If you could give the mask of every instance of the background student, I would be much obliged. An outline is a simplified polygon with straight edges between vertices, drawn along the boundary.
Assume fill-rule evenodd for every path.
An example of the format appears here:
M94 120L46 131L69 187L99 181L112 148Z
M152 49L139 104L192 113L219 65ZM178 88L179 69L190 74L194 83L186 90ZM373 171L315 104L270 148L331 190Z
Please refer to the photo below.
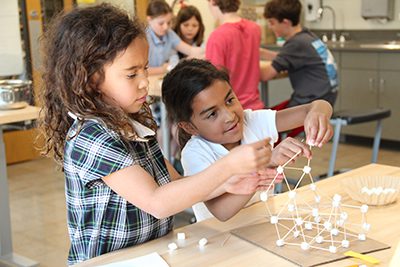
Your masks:
M311 103L280 111L266 110L243 110L242 106L238 100L230 83L228 73L218 69L209 62L202 60L191 59L180 62L172 71L165 76L162 87L162 97L171 118L179 127L180 144L183 148L181 159L185 175L190 175L199 173L234 149L243 145L267 138L271 138L271 146L278 139L278 132L289 130L304 125L308 144L320 147L330 139L333 133L329 120L332 114L332 107L325 101L319 100ZM219 220L227 220L237 213L249 200L253 194L241 195L226 193L221 193L221 195L206 202L207 207ZM298 153L310 158L312 154L306 145L293 138L288 138L283 141L273 150L269 167L276 167L285 163ZM203 204L197 204L193 207L197 221L199 221L212 216ZM276 176L275 169L267 173L272 176L270 182Z
M255 110L264 108L264 104L260 98L258 87L260 79L260 58L259 51L261 40L261 29L259 25L254 22L241 18L237 12L240 6L240 0L208 0L209 8L211 13L220 25L211 33L207 41L206 48L206 58L217 67L225 67L229 72L233 89L240 102L245 109L251 109Z
M45 154L51 153L57 162L62 165L65 173L65 189L68 214L68 227L71 244L68 259L69 266L105 253L153 240L169 233L173 226L173 215L200 201L213 197L213 191L235 191L235 181L251 185L249 190L253 191L262 186L262 176L256 172L265 168L269 161L271 152L266 140L239 147L199 174L183 179L164 158L154 135L156 126L146 101L148 90L148 44L144 30L138 20L131 20L126 13L108 4L73 10L69 13L61 14L47 27L44 38L43 106L40 124L46 140Z
M204 48L189 45L180 39L178 35L171 29L171 25L173 16L172 9L165 0L151 0L148 5L146 13L147 17L148 26L146 33L150 48L149 49L149 74L163 74L176 65L179 60L177 53L178 51L191 57L196 57L200 58L204 57Z
M273 78L280 72L287 70L293 90L289 102L280 108L290 107L311 102L317 99L324 99L334 106L337 95L337 88L338 84L336 63L331 53L325 44L314 34L306 28L300 25L301 4L299 0L271 0L265 4L264 16L268 22L268 26L274 33L278 37L283 37L286 41L279 53L261 48L260 54L262 59L272 60L272 64L268 67L262 70L261 79L265 81Z
M203 47L204 35L205 27L203 23L201 15L198 9L194 6L189 6L185 5L181 7L175 19L175 23L173 29L181 39L183 41L189 45L199 47ZM187 56L179 52L178 53L180 59Z

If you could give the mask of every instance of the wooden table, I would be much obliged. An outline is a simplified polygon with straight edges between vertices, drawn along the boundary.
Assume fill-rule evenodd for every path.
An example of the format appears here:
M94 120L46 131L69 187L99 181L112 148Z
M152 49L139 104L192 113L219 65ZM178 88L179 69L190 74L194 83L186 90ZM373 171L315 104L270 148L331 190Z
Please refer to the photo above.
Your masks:
M38 263L17 254L13 253L12 244L11 224L9 204L8 185L7 174L5 150L3 136L2 125L17 122L38 119L40 107L29 106L23 109L7 110L1 110L0 113L0 266L3 261L8 264L20 266L38 266Z
M102 255L75 266L92 266L130 259L153 252L159 253L171 267L180 266L224 266L228 267L237 266L297 266L292 263L269 252L237 237L229 234L230 230L247 225L265 221L266 212L264 203L258 203L243 210L228 222L219 222L214 218L180 228L163 237L141 245ZM379 241L391 245L390 249L368 254L381 260L380 266L388 266L398 261L400 256L400 201L390 205L378 207L370 206L368 213L368 221L373 227L367 236ZM343 200L347 203L353 203L343 191L341 182L351 177L376 175L385 176L400 176L400 167L395 167L375 164L372 164L317 182L319 191L323 194L329 196L339 193L343 195ZM176 237L177 232L186 232L186 238L184 246L172 253L168 251L167 245L172 242L177 242ZM278 208L283 205L287 199L287 194L285 193L270 199L272 205ZM346 266L354 264L354 260L347 259L331 263L323 266ZM197 243L203 237L207 238L209 242L203 251L199 250ZM304 195L308 187L299 188L298 194ZM311 198L313 194L307 194L306 196ZM228 236L231 237L223 244Z

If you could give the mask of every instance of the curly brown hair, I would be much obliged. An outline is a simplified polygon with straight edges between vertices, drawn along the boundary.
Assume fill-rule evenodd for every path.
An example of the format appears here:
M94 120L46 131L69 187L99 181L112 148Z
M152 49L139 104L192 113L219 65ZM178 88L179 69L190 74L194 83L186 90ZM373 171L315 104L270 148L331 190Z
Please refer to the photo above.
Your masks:
M80 125L86 119L95 118L102 121L108 128L120 134L123 140L131 140L137 136L129 120L133 119L154 130L157 129L149 108L146 102L138 113L128 114L118 107L112 106L104 101L103 93L98 89L100 84L104 81L105 75L103 67L107 64L112 63L118 54L122 52L137 38L145 38L144 27L137 19L131 19L126 12L109 4L101 4L96 6L75 9L68 13L61 13L55 17L42 37L43 60L42 91L41 99L42 107L39 125L45 138L45 143L42 154L48 155L51 151L56 162L62 164L67 133L74 120L68 116L68 112L78 115Z

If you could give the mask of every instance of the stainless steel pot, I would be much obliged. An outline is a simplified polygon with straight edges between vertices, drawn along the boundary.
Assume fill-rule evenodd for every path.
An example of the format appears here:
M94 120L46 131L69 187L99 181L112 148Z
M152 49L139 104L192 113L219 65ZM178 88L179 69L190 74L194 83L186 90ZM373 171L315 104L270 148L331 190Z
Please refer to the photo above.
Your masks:
M0 109L17 109L26 107L30 103L32 98L32 94L31 87L32 83L31 81L15 80L0 80Z

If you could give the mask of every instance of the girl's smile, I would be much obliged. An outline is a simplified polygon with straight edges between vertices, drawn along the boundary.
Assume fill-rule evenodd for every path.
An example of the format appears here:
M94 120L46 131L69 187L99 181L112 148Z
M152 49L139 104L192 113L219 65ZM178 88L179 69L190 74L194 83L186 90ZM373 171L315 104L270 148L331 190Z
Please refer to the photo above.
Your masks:
M194 135L198 135L212 142L221 144L229 150L240 144L240 142L243 136L243 109L229 84L225 81L219 80L215 80L210 86L200 92L193 98L192 107L193 113L190 122L183 122L179 124L187 133Z

